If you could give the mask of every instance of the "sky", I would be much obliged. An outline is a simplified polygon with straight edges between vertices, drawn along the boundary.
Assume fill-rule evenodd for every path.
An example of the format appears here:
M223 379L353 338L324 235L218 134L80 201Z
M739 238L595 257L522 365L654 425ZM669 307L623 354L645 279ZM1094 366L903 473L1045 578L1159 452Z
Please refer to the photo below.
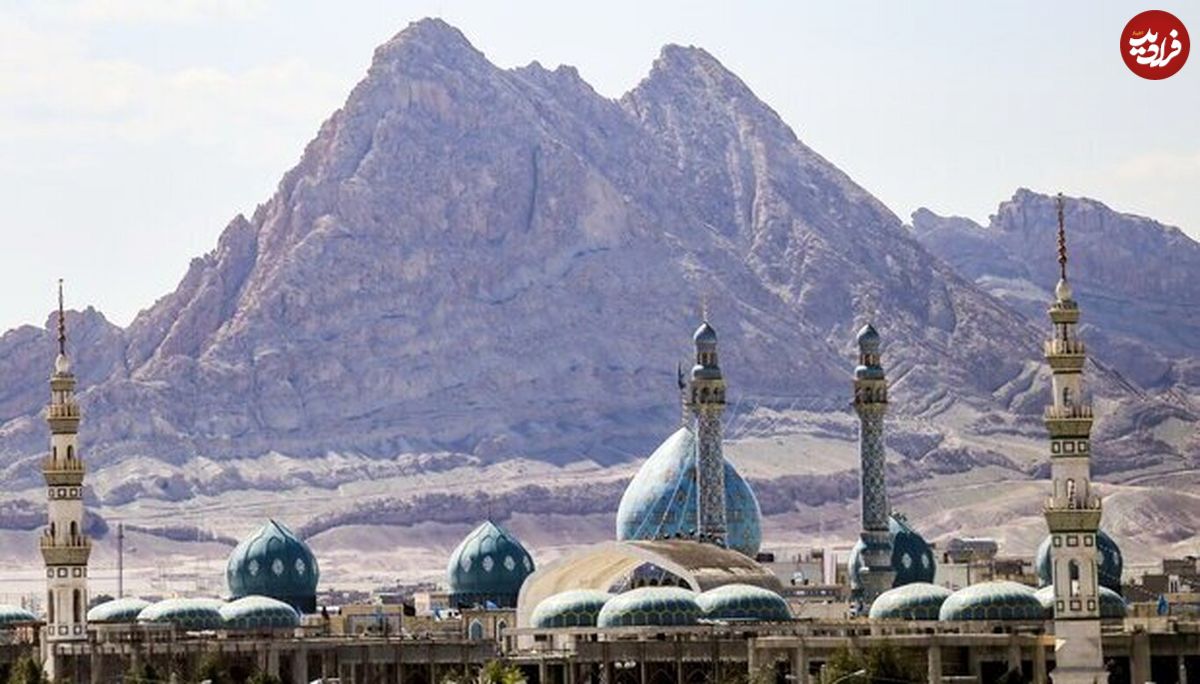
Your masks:
M571 64L601 94L617 98L643 78L664 43L705 47L743 80L812 146L905 219L920 206L982 222L1019 187L1093 197L1118 210L1148 215L1200 238L1200 54L1169 80L1148 82L1128 72L1119 55L1120 33L1127 21L1144 8L1168 9L1200 37L1200 3L1164 2L1144 7L1130 2L732 2L722 1L590 2L211 0L5 0L0 15L0 330L47 320L57 277L66 278L68 307L94 306L120 326L175 288L191 260L212 251L225 224L269 199L283 173L297 162L304 146L366 71L374 48L415 20L436 15L461 29L475 46L501 67Z

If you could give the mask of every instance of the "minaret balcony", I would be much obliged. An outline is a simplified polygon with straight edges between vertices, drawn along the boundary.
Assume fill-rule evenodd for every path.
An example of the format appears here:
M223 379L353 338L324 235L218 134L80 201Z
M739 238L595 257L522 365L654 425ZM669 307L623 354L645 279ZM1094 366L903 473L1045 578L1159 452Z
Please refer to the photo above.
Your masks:
M82 485L86 470L82 461L77 458L66 459L62 458L56 459L52 456L47 456L42 461L42 470L46 483L51 486L78 486Z
M1044 516L1051 532L1093 532L1098 529L1102 513L1102 506L1099 496L1092 496L1089 500L1064 507L1052 499L1048 499L1044 508Z
M1052 406L1045 409L1044 422L1051 437L1056 438L1068 437L1085 438L1089 436L1093 420L1091 406L1079 406L1057 407Z
M1046 420L1081 420L1085 419L1089 421L1093 419L1093 408L1089 405L1068 404L1070 405L1054 405L1045 407L1044 416Z
M86 565L90 555L91 545L91 540L84 535L77 535L62 541L56 541L49 534L44 534L40 541L40 549L46 565Z
M54 404L47 405L47 419L68 418L74 418L78 419L80 416L80 411L77 403L71 402L70 403Z

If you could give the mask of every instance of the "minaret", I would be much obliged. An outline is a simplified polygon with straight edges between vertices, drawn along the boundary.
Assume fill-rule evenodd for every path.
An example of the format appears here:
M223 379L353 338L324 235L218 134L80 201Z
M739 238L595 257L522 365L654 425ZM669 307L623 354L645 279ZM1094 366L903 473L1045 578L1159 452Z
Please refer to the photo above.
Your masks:
M725 406L725 383L717 360L717 334L705 318L693 336L696 352L688 389L688 405L696 421L697 445L698 538L725 546L727 532L725 495L724 460L722 449L721 421Z
M1085 361L1085 346L1075 335L1080 312L1067 279L1067 256L1061 192L1057 199L1059 280L1055 290L1056 297L1048 312L1053 325L1053 337L1045 343L1045 355L1052 371L1052 403L1045 409L1044 419L1050 438L1050 452L1053 492L1046 504L1044 513L1050 531L1054 594L1055 668L1051 674L1054 684L1091 684L1108 681L1103 663L1099 611L1096 538L1101 516L1101 499L1091 490L1089 437L1093 418L1092 409L1082 395L1082 373Z
M42 462L42 470L47 487L48 501L48 525L39 543L46 567L47 597L45 634L47 642L86 639L87 568L91 545L83 530L83 482L85 469L78 452L77 434L81 415L74 396L75 380L66 351L65 315L63 310L62 283L60 279L59 286L58 334L58 353L50 381L51 399L46 415L51 434L50 453ZM53 668L54 657L46 659L47 668Z
M881 341L879 333L868 323L859 332L856 339L859 347L859 363L855 370L854 389L854 407L860 419L860 433L859 446L861 465L861 539L864 546L862 557L865 567L860 576L862 588L861 611L865 613L878 595L892 588L896 576L892 566L892 548L888 519L890 512L885 481L885 453L883 437L883 420L887 405L887 384L880 356Z

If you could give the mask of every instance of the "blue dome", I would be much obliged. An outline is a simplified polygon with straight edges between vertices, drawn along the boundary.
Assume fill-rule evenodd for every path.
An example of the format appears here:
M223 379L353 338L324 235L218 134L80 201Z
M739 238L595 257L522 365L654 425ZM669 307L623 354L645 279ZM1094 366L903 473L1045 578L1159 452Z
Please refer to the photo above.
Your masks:
M717 342L717 335L714 328L705 319L694 333L693 338L694 342L697 346L704 345L715 345Z
M463 606L485 605L489 602L504 608L515 607L521 586L535 568L532 558L517 538L500 526L488 520L469 533L450 556L447 568L448 584L453 604Z
M950 595L943 603L938 618L943 621L988 620L1010 620L1041 621L1045 620L1045 611L1033 588L1029 586L1010 581L989 581L968 586Z
M4 628L23 623L29 623L38 621L38 618L31 612L23 608L16 606L4 604L0 604L0 628Z
M1123 619L1127 614L1127 605L1123 597L1107 587L1100 586L1098 591L1100 600L1100 616L1102 620L1108 620ZM1054 591L1052 586L1046 586L1036 591L1035 595L1042 604L1047 618L1053 618L1054 598Z
M572 590L549 596L536 606L531 616L531 623L534 628L541 629L579 627L595 627L598 615L608 600L612 598L612 594L595 590Z
M300 626L300 614L288 603L265 596L247 596L221 606L219 612L225 628L233 630L253 630L294 628Z
M266 596L286 602L302 612L314 613L316 606L316 590L319 578L319 568L315 557L307 545L285 526L270 519L264 526L243 540L232 552L227 563L226 578L231 596L235 599L253 595Z
M1123 558L1119 548L1115 541L1102 530L1098 530L1097 535L1097 571L1099 584L1119 594L1121 593L1121 578L1123 570ZM1040 587L1044 587L1052 585L1052 568L1050 555L1051 543L1051 537L1047 536L1038 548L1036 556L1036 564Z
M648 540L677 537L692 537L697 529L696 441L692 430L683 426L661 444L642 466L624 492L617 513L617 540ZM756 556L761 544L761 514L755 494L730 463L725 462L725 486L727 541L729 547L751 557Z
M874 353L878 352L881 343L881 339L879 334L871 324L866 324L861 328L856 337L856 341L862 351Z
M672 587L644 587L619 594L608 601L601 610L597 618L597 627L604 628L635 626L679 626L694 625L702 615L702 611L696 601L696 593L685 589Z
M221 629L223 624L220 612L223 602L217 599L195 598L169 598L150 605L143 609L137 618L138 622L172 623L181 630L196 631Z
M142 610L151 604L147 601L134 597L124 597L104 602L95 606L88 611L86 616L87 622L128 623L135 622Z
M945 601L952 593L949 589L926 582L915 582L888 590L877 597L871 606L869 614L870 619L882 619L914 621L919 620L939 620L940 610Z
M703 612L703 618L715 620L778 622L790 621L792 617L788 604L779 594L761 587L743 584L729 584L709 590L698 595L695 600Z
M889 517L889 529L892 545L892 568L895 573L894 588L913 583L932 583L935 575L936 561L931 548L927 542L901 518L894 515ZM860 577L865 566L862 557L865 545L861 538L852 549L847 561L852 594L861 591L862 585Z

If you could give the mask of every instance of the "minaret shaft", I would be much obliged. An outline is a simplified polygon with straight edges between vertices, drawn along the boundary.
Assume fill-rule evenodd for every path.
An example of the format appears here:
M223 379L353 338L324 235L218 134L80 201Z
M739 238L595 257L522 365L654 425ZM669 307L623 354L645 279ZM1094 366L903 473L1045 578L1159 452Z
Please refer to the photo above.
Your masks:
M1052 371L1051 400L1045 411L1045 421L1050 437L1052 491L1043 511L1051 534L1051 557L1054 594L1055 668L1051 674L1054 684L1090 684L1106 681L1101 642L1099 588L1097 562L1097 535L1101 514L1101 500L1092 490L1090 471L1090 431L1093 418L1092 409L1083 396L1083 369L1086 356L1085 345L1075 337L1080 312L1067 279L1066 269L1067 255L1061 194L1058 199L1058 256L1060 279L1055 290L1056 297L1049 310L1054 333L1045 345L1045 355Z
M696 345L696 358L688 385L687 403L694 417L697 440L697 503L698 537L724 546L727 542L727 529L725 491L725 464L722 448L722 419L725 408L725 383L718 363L715 332L705 320L693 337Z
M861 556L865 567L861 574L862 595L857 597L862 603L862 610L867 611L877 596L893 586L895 575L892 565L892 546L888 520L890 513L886 483L886 459L883 424L887 406L887 382L881 362L879 335L869 324L861 330L857 338L860 349L859 363L855 370L854 391L854 407L860 421L859 447L861 474L861 538L864 548Z

